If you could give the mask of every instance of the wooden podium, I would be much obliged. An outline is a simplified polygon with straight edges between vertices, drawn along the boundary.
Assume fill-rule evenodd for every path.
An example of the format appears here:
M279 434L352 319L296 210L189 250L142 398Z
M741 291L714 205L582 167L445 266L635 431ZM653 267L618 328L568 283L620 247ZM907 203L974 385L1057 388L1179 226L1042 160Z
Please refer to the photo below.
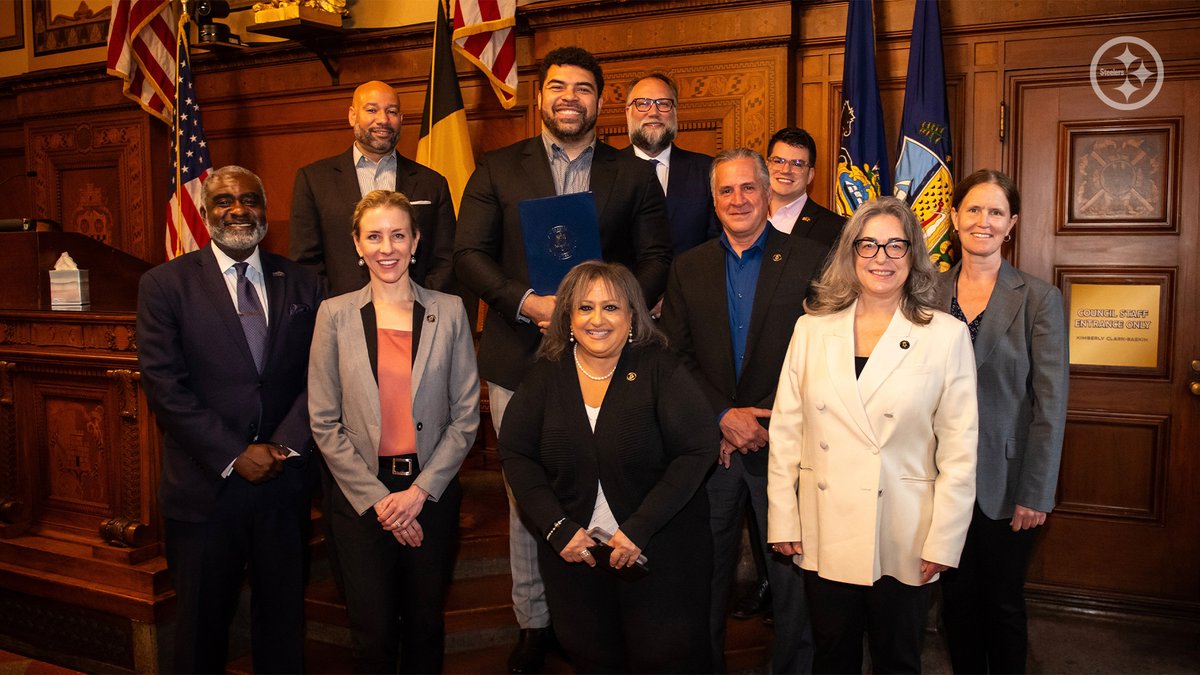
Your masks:
M0 643L33 654L67 656L79 670L158 672L157 623L172 596L163 556L156 489L159 470L159 435L139 384L135 326L137 280L152 265L78 233L21 232L0 234ZM90 275L91 305L75 311L51 310L48 271L64 250Z

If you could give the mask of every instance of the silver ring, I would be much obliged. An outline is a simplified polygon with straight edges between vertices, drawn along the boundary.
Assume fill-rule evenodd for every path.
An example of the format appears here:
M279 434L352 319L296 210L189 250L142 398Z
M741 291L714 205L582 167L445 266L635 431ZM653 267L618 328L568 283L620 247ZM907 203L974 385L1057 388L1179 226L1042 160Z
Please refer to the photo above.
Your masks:
M583 549L580 554L583 557L590 557L591 555L589 550L587 549Z

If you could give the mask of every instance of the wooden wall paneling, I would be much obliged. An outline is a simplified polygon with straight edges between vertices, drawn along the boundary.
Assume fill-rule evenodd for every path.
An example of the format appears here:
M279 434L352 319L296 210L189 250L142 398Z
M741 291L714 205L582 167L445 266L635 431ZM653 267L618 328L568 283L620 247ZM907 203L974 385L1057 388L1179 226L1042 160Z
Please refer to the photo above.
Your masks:
M26 128L31 167L39 173L33 180L34 211L36 216L60 221L65 231L80 232L143 259L153 260L161 249L161 241L151 231L154 208L154 170L151 165L151 118L139 109L129 112L99 114L79 120L66 119L31 123Z

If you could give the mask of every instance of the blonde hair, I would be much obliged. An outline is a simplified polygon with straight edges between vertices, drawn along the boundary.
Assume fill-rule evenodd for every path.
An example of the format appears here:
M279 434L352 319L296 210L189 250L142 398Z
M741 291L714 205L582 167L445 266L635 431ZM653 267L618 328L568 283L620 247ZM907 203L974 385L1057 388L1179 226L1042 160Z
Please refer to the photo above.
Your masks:
M359 201L355 207L352 218L352 234L357 239L360 228L360 221L367 211L377 208L395 208L405 213L408 217L410 228L410 235L416 235L416 227L414 213L410 200L402 193L386 190L375 190L370 192Z

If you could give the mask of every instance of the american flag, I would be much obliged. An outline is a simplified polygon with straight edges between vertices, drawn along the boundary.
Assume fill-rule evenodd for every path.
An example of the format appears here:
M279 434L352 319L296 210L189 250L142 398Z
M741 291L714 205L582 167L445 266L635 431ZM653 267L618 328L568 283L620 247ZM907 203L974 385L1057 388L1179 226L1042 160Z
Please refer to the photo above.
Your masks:
M109 73L122 79L124 94L139 103L146 111L167 123L171 123L174 112L176 56L176 32L177 16L170 0L116 0L113 4L107 44L106 68Z
M466 58L484 71L503 106L508 110L516 105L517 84L515 18L516 0L455 0L455 9L453 23L453 35L456 50Z
M204 246L209 242L208 230L199 212L202 183L211 171L212 166L202 125L200 110L193 86L187 49L187 41L185 37L180 41L178 78L178 104L171 150L172 164L170 179L170 197L167 217L166 254L169 259ZM183 190L177 189L181 183Z

